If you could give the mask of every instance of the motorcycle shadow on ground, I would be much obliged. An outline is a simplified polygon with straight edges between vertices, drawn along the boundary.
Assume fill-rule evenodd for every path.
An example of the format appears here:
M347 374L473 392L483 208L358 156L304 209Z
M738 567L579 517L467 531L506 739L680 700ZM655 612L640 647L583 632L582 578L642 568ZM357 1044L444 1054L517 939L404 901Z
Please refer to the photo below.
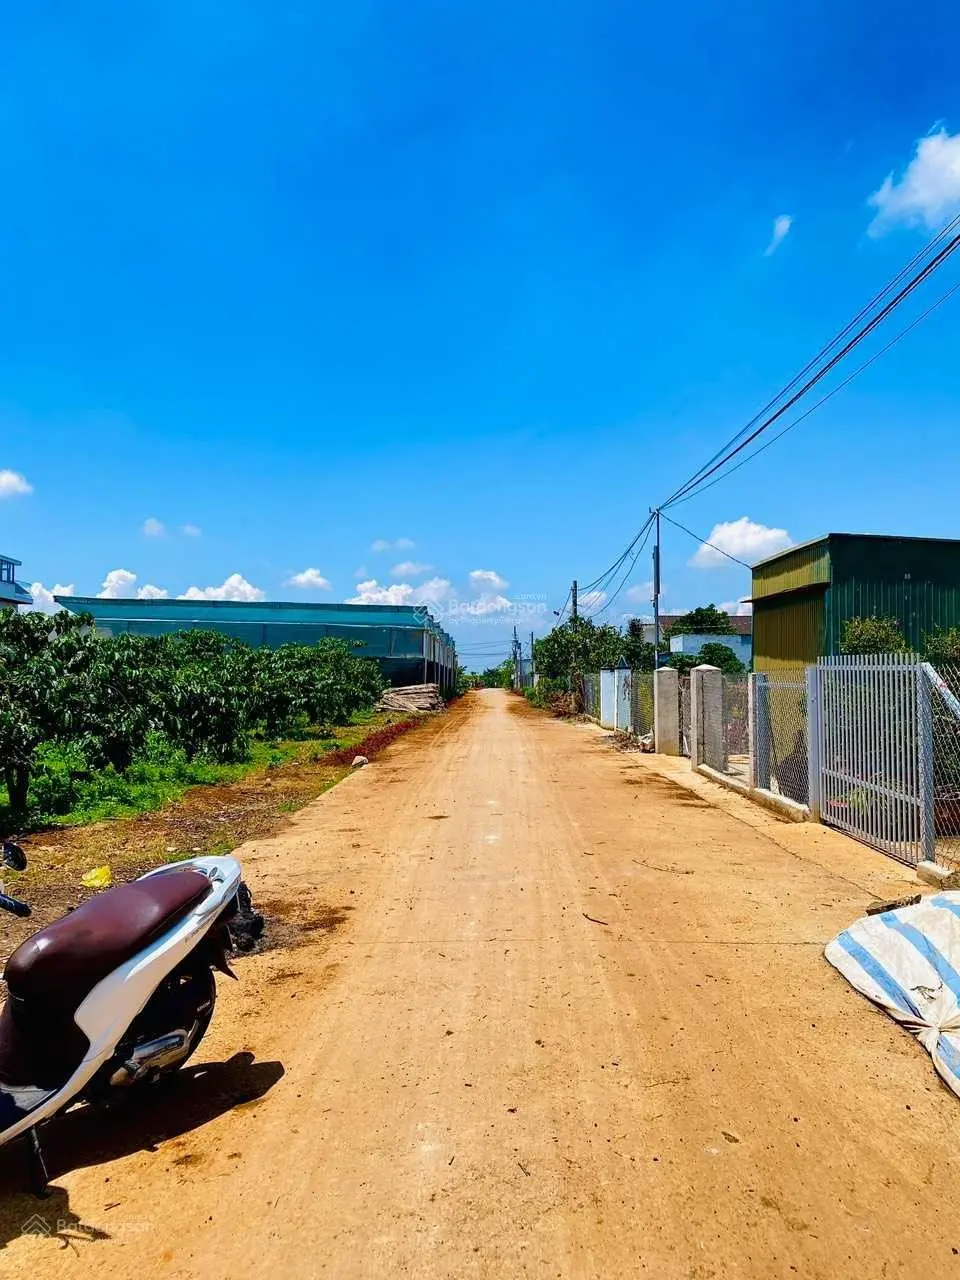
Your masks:
M158 1144L181 1136L238 1107L259 1101L285 1073L279 1061L257 1062L250 1052L239 1052L226 1061L186 1066L167 1080L136 1092L108 1112L85 1104L47 1123L41 1133L51 1184L60 1176L77 1169L107 1163L139 1151L157 1152ZM76 1243L111 1238L108 1213L97 1226L86 1224L70 1209L67 1190L52 1184L46 1199L38 1199L27 1190L27 1164L24 1143L16 1141L0 1151L0 1249L24 1233L57 1237L65 1248ZM122 1181L118 1179L114 1198L123 1198Z

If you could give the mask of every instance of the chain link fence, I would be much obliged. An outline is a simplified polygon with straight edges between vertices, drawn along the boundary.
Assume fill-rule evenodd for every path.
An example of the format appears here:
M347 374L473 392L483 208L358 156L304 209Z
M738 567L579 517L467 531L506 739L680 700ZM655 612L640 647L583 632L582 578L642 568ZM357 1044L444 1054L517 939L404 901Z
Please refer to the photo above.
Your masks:
M583 698L584 712L588 717L599 720L601 703L600 695L601 689L601 680L599 672L588 672L583 677Z
M638 738L654 734L654 678L652 672L633 671L632 676L630 700L631 732Z
M809 786L807 732L807 702L805 668L799 666L772 674L759 674L752 677L754 684L753 714L754 770L755 786L803 804L809 803Z
M691 677L683 674L678 681L679 697L679 704L680 744L681 754L687 757L691 756L691 726L692 722L691 685Z
M723 677L723 704L725 763L725 772L746 782L750 781L750 762L749 701L749 682L747 676L737 677Z
M619 669L585 673L583 677L583 713L606 728L614 728L641 738L654 732L654 673Z

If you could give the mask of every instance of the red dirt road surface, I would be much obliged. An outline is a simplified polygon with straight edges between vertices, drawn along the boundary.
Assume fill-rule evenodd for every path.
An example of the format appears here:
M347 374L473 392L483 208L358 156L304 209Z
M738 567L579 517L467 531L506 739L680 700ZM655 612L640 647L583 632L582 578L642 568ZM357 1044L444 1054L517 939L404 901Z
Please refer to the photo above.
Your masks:
M48 1127L53 1196L41 1204L22 1191L16 1152L0 1153L0 1276L75 1277L427 1277L923 1277L960 1275L958 1102L939 1084L923 1049L846 985L822 958L823 944L878 897L907 891L896 865L823 829L787 824L700 780L692 791L665 778L666 763L614 751L601 731L542 718L505 692L476 693L305 809L282 834L239 850L255 898L285 920L277 948L238 962L239 985L222 980L215 1025L190 1068L133 1109L104 1118L79 1108Z

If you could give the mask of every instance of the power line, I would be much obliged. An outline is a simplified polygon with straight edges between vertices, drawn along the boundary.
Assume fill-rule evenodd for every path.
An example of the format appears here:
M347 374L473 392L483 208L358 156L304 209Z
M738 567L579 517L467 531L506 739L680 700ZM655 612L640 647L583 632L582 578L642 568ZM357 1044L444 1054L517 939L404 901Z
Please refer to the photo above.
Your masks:
M920 250L793 378L779 393L661 505L659 509L687 500L704 491L751 460L811 414L889 350L960 288L960 281L850 375L780 432L732 468L722 471L728 463L768 429L825 377L960 247L960 233L943 243L960 224L960 215L956 216ZM604 590L629 559L629 565L615 593L587 617L592 618L605 611L619 595L649 537L649 532L656 515L654 511L617 559L593 581L581 587L581 593ZM837 346L941 243L942 248L837 351ZM745 564L712 544L706 544L740 564ZM706 541L678 524L679 528L701 543ZM786 396L790 396L774 412L763 417ZM642 538L641 546L631 560L630 555ZM820 364L830 352L835 352L825 364ZM804 382L806 375L815 369L815 373ZM716 480L704 483L719 472ZM567 604L560 611L561 620Z
M882 347L827 393L775 435L739 462L705 484L697 486L694 491L675 501L672 505L678 505L694 498L721 482L764 452L858 377L960 289L960 279L955 284Z
M682 531L699 543L716 551L723 556L744 568L751 569L752 566L732 555L719 546L696 534L672 518L661 511L662 518Z
M696 488L746 447L780 418L859 344L934 271L960 246L959 233L919 272L815 374L809 379L779 408L721 458L689 480L663 505L669 505Z
M645 527L646 535L626 571L623 575L615 592L592 613L588 616L591 620L608 609L620 595L630 575L637 560L647 544L654 521L652 514Z
M895 287L955 229L960 227L960 213L926 243L923 247L823 348L753 417L679 489L660 506L668 506L689 486L695 483L722 454L744 436L770 410L781 400L845 338L857 324L888 296Z

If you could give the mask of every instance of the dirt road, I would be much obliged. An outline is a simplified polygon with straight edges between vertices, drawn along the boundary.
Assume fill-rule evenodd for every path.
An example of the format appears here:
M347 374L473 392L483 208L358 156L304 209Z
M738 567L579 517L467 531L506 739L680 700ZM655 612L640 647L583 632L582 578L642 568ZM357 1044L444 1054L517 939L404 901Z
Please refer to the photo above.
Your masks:
M283 835L240 851L256 896L287 916L286 946L240 963L240 984L223 983L215 1025L194 1067L147 1108L106 1121L77 1111L48 1130L55 1195L42 1205L13 1190L20 1169L3 1156L0 1275L131 1277L599 1277L942 1276L960 1274L958 1102L938 1084L925 1052L845 985L822 959L822 944L878 894L897 892L896 867L829 832L786 824L704 783L718 806L662 777L651 759L614 752L599 730L541 718L502 692L478 693L303 811ZM59 1239L21 1236L22 1224L37 1211Z

